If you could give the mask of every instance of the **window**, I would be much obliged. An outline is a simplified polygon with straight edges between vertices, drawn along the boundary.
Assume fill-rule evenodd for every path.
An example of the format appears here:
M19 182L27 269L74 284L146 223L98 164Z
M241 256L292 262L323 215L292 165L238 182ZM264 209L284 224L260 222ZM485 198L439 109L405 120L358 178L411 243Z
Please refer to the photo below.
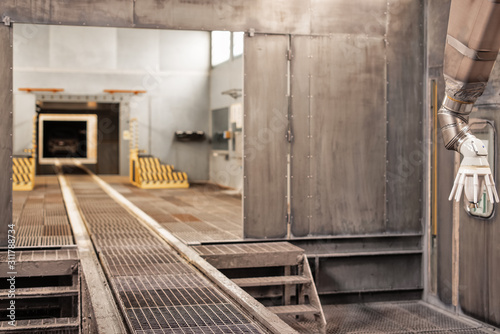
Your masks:
M243 51L244 35L244 33L242 32L233 32L233 57L236 57L242 55Z
M218 65L230 59L231 55L231 32L225 31L213 31L211 35L211 48L212 66Z
M244 36L244 32L213 31L212 31L211 38L211 50L212 66L216 66L231 59L235 57L241 56L243 54Z
M470 119L470 127L473 134L484 143L488 152L488 162L496 182L495 167L495 129L492 123L488 121L479 119ZM494 204L487 200L487 191L483 185L482 193L477 208L470 208L464 195L465 203L465 210L472 216L483 218L489 218L493 214Z

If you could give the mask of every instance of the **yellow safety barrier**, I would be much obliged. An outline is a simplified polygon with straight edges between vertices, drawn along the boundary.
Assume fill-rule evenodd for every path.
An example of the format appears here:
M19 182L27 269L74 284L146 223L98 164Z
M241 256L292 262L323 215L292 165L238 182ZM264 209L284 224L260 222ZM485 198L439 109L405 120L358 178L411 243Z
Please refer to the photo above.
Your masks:
M28 157L13 157L12 164L13 175L12 178L12 186L14 191L29 191L33 189L35 185L35 169L36 135L36 120L37 122L36 115L33 119L33 126L32 149L25 149L24 151L32 155Z
M138 125L136 119L131 119L130 124L130 183L142 189L160 189L189 188L187 173L174 171L174 166L162 164L158 158L150 156L143 157L139 156L138 141Z

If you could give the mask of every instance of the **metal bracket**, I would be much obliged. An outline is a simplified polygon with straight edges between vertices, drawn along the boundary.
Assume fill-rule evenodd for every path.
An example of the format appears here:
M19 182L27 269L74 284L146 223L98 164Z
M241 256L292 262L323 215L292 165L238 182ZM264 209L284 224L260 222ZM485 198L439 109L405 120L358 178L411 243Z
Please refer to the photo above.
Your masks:
M248 36L250 37L254 37L255 35L255 30L254 28L250 28L248 32Z
M2 19L3 22L5 26L11 26L11 18L8 16L4 16Z

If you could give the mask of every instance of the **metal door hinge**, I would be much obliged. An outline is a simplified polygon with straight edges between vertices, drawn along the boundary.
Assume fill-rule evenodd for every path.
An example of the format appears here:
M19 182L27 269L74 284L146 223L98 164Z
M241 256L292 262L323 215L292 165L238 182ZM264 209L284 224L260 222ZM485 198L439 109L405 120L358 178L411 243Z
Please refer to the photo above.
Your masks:
M293 134L291 130L292 129L288 129L286 135L287 141L291 143L293 139Z
M11 18L8 16L4 16L2 19L3 22L5 26L11 26Z
M287 51L287 60L290 61L291 61L293 56L292 54L292 50L290 49L288 50Z

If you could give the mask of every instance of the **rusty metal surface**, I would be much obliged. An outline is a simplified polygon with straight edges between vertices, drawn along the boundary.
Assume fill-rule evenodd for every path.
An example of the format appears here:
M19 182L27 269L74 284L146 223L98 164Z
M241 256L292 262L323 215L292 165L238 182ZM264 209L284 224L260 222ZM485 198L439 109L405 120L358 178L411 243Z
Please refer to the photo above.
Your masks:
M130 330L135 333L147 333L154 331L163 333L184 332L224 332L231 330L238 332L258 333L262 332L258 324L251 320L235 306L211 283L186 262L166 244L110 197L88 176L73 176L69 179L111 285L117 296L119 305L126 318Z

